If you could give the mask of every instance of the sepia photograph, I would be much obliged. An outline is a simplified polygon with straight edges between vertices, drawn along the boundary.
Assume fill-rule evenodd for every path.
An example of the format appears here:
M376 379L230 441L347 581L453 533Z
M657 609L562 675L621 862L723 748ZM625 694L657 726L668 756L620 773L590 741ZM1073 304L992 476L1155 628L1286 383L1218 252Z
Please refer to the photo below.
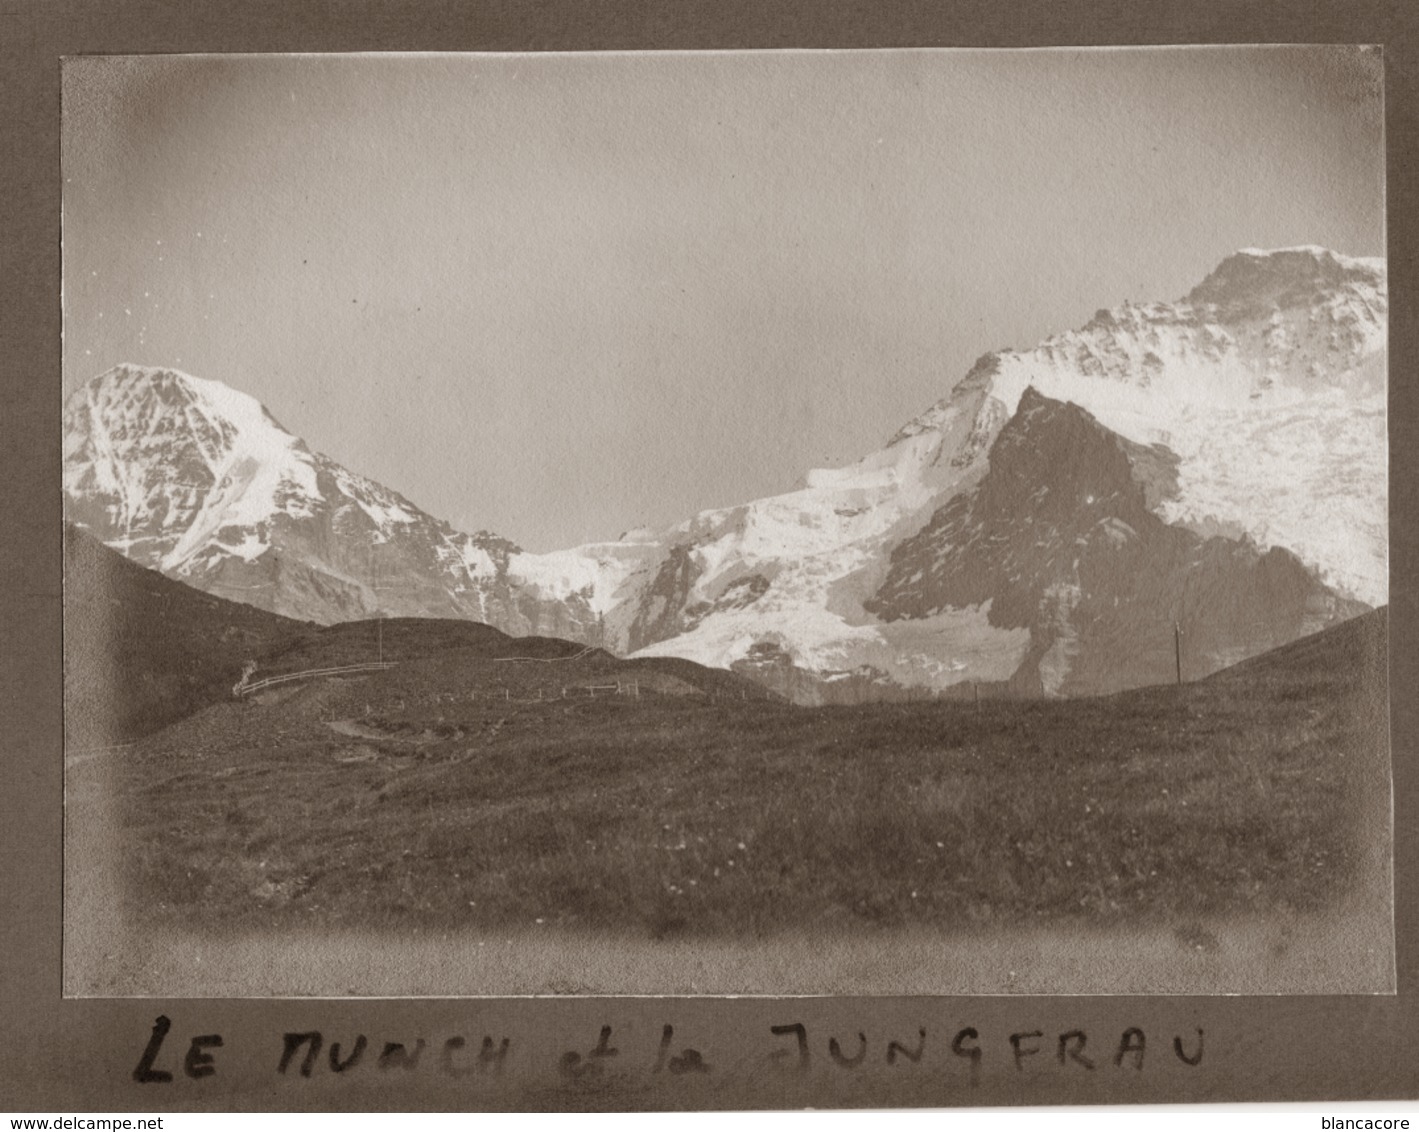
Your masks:
M1384 65L1376 47L1337 46L69 56L62 67L64 822L63 995L74 998L622 996L1393 995L1396 989L1389 683L1389 487Z

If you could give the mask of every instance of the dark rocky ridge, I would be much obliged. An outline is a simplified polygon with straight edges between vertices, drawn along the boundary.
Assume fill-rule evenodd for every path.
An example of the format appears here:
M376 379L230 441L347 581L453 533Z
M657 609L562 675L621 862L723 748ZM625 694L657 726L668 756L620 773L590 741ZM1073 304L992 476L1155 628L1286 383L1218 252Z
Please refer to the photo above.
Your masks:
M1228 257L1186 296L1186 301L1196 306L1207 306L1229 323L1262 317L1282 308L1308 308L1321 295L1338 292L1350 286L1373 285L1374 269L1344 262L1323 249L1286 248L1263 254L1239 253Z
M693 544L676 544L669 547L651 580L637 596L627 636L627 651L631 652L676 635L683 630L682 612L685 608L691 591L700 574L700 567L692 556Z
M1175 679L1174 623L1183 631L1183 678L1194 679L1359 613L1368 607L1330 591L1291 553L1276 547L1264 552L1247 539L1204 538L1185 528L1167 524L1148 507L1168 460L1155 449L1142 454L1076 405L1051 400L1030 389L990 450L988 472L974 490L955 497L937 511L923 530L893 550L887 578L865 608L886 620L926 617L946 609L988 604L991 625L1031 630L1030 650L1011 682L1021 690L1086 695Z

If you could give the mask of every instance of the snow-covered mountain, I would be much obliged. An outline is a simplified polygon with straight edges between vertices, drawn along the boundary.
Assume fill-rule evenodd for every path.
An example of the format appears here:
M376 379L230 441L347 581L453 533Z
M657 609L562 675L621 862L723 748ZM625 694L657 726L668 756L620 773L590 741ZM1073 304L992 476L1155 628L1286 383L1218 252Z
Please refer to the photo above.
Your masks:
M867 665L899 683L939 688L956 682L1010 680L1038 647L1026 625L993 614L989 600L908 600L914 572L892 571L893 553L921 534L950 501L972 491L990 471L992 447L1017 412L1026 389L1085 408L1100 425L1133 445L1140 476L1153 482L1148 507L1160 520L1235 544L1289 550L1340 598L1380 605L1387 595L1386 299L1384 262L1305 247L1266 252L1247 250L1228 258L1186 297L1173 303L1125 304L1030 349L985 354L944 399L904 426L885 448L846 468L811 472L795 492L697 516L665 535L666 550L629 609L617 610L613 626L630 648L728 665L774 650L800 668L841 675ZM1061 656L1046 686L1068 687L1069 658ZM1232 660L1268 646L1261 639L1225 651Z
M903 427L884 448L845 468L810 471L797 491L696 515L670 530L538 556L490 533L461 534L394 493L311 451L246 395L172 371L118 367L73 395L65 412L66 514L135 559L207 591L321 622L385 612L478 618L512 633L555 633L630 653L681 656L782 681L785 668L817 688L998 683L1058 693L1104 690L1162 678L1180 620L1194 677L1387 599L1386 302L1384 263L1306 247L1232 255L1180 301L1120 306L1030 349L985 354L942 400Z
M70 398L64 416L64 483L66 515L136 561L205 591L298 618L327 622L386 614L467 618L487 622L510 632L600 640L599 616L612 602L616 575L637 550L621 546L543 561L488 531L468 535L428 515L399 494L346 469L283 429L256 400L224 385L171 370L120 366L92 380ZM544 584L555 593L549 600L540 595Z

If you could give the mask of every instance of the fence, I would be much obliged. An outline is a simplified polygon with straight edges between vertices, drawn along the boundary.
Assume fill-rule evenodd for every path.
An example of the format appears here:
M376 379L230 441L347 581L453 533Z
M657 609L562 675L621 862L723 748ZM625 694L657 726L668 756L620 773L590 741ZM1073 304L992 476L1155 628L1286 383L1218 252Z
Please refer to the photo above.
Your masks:
M126 750L134 746L134 742L125 743L71 750L65 747L64 758L66 766L75 765L114 752Z
M307 670L272 676L248 683L244 681L234 686L233 694L238 697L246 696L269 687L290 681L371 671L382 671L395 667L397 662L370 662L354 665ZM527 699L518 696L518 702L536 702L560 698L565 699L583 692L594 699L599 693L624 695L639 699L641 693L639 681L618 680L611 683L560 686L560 697L545 694L541 688L537 688L535 698ZM455 702L465 699L470 702L482 699L512 701L511 689L504 689L483 691L471 690L465 694L446 692L414 695L414 702L424 704ZM575 656L559 658L508 657L494 659L519 661L574 660L594 650L589 648Z
M522 691L516 696L512 696L513 689L502 687L495 689L456 691L442 691L415 693L398 701L400 711L409 703L420 706L487 701L528 704L544 702L548 703L583 697L595 698L602 694L619 695L639 699L641 695L639 681L622 680L604 684L572 684Z
M395 667L396 662L371 662L355 665L308 670L268 677L258 681L237 684L233 689L234 695L240 697L280 683L296 680L369 671L381 671Z
M519 662L550 663L574 661L584 658L597 651L596 646L589 646L571 656L545 658L518 656L492 658L498 662Z

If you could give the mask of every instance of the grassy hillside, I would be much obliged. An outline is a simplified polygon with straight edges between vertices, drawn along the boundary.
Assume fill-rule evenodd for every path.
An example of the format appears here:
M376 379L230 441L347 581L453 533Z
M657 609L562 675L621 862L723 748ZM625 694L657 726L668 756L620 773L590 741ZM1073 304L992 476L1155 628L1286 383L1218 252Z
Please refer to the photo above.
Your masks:
M385 656L404 659L392 671L274 689L247 703L220 702L141 742L123 759L90 771L116 799L127 899L158 923L223 930L303 925L401 931L499 928L597 930L647 937L745 935L909 925L966 931L987 924L1202 922L1210 917L1318 910L1381 889L1389 826L1383 610L1195 683L1077 701L885 704L809 709L759 697L741 678L670 660L621 661L559 642L513 641L483 627L444 622L386 622ZM374 627L366 623L308 634L273 653L273 666L368 658Z
M313 627L265 611L205 594L133 563L76 526L66 524L64 566L65 737L71 750L124 742L153 731L229 694L246 661L281 647Z

